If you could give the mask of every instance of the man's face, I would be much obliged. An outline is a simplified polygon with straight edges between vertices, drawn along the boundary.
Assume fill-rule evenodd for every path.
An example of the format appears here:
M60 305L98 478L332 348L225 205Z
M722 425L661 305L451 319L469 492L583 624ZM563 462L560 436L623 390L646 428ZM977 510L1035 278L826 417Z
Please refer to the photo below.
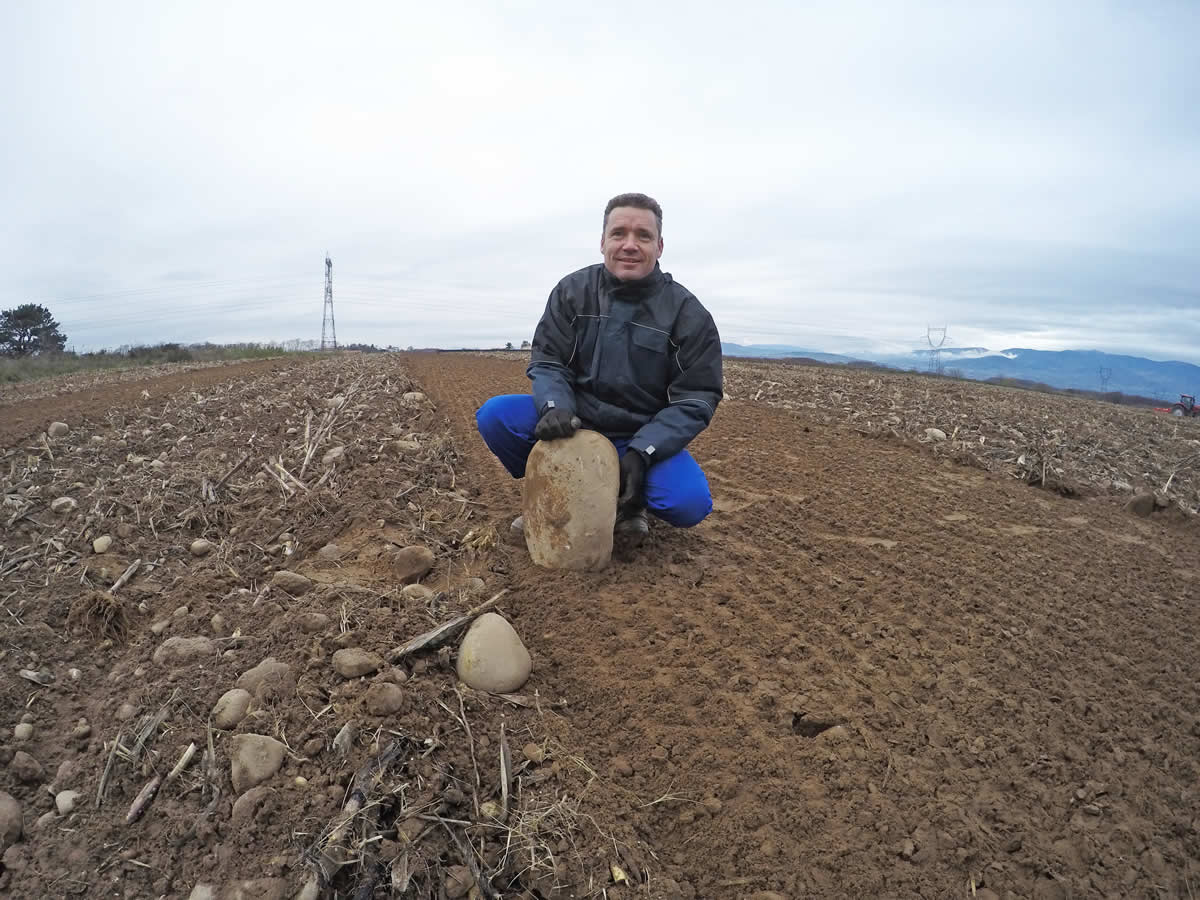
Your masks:
M623 281L637 280L651 273L663 250L663 241L659 234L654 213L649 210L631 207L616 207L609 214L601 246L605 266L613 276Z

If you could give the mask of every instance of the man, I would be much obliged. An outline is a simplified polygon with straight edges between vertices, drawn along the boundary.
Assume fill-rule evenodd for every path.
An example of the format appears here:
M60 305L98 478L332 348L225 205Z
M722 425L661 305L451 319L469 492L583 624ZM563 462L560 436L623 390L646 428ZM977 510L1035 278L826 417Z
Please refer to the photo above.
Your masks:
M601 245L603 263L586 267L563 278L551 293L533 339L529 375L533 395L502 395L491 398L477 412L477 425L486 444L516 479L524 476L527 458L536 441L569 438L580 426L598 431L613 441L620 457L617 533L635 544L649 532L646 510L676 527L695 526L711 512L712 500L705 474L685 448L709 424L723 394L721 343L712 317L696 298L657 265L663 250L661 206L645 194L633 193L616 196L606 205Z

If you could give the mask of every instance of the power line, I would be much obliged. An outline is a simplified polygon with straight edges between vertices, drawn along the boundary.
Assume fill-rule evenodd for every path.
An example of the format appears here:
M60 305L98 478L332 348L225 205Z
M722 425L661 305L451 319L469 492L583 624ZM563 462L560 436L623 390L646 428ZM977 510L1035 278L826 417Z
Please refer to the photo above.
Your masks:
M332 260L327 252L325 260L325 287L321 346L321 350L336 350L337 346L333 305L332 280Z

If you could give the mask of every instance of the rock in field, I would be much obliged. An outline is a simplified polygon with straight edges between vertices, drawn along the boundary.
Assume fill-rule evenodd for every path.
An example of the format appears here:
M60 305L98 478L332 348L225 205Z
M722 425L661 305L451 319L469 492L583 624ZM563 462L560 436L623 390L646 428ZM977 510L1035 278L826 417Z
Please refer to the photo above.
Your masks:
M271 696L281 697L289 695L295 690L295 681L291 666L272 657L268 657L241 675L235 685L261 700Z
M279 878L261 878L236 882L226 887L221 896L221 900L284 900L287 884L286 880Z
M300 614L295 621L299 628L306 633L311 634L325 630L330 625L330 617L324 613L310 611Z
M51 509L55 514L65 515L71 513L77 508L78 504L73 498L64 496L56 499L51 503Z
M407 403L412 404L418 404L423 402L426 400L426 396L423 392L412 391L411 392L407 392L402 395L402 400Z
M1145 518L1151 516L1154 512L1156 508L1156 495L1151 492L1147 492L1134 496L1126 505L1126 509L1135 515Z
M457 671L460 679L474 689L496 692L508 692L518 690L529 677L532 665L529 653L514 629L502 616L490 612L482 615L470 626L459 649L457 661Z
M274 792L270 787L260 786L249 789L234 802L232 809L232 821L236 824L247 824L254 821L263 806L272 796Z
M52 422L47 430L47 434L53 438L65 437L69 432L69 427L66 423L60 422Z
M217 728L224 730L231 729L241 722L247 714L252 697L247 690L240 688L233 688L221 696L213 707L212 714L213 725Z
M309 591L313 586L313 581L298 573L284 570L275 573L272 579L272 585L294 596L299 596Z
M414 583L405 586L401 591L401 597L405 599L422 602L431 598L435 595L434 591L426 586Z
M285 753L285 746L280 742L265 735L253 734L240 734L233 737L231 743L231 778L234 789L239 794L266 781L276 774L282 765Z
M12 796L4 792L0 792L0 853L19 840L23 832L23 817L20 805Z
M925 435L927 439L936 442L941 442L947 439L946 433L940 429L931 427L925 429Z
M380 682L371 685L364 694L364 701L367 708L373 715L384 716L394 714L404 707L404 692L398 685L388 682Z
M193 556L200 557L207 555L212 551L214 545L206 539L201 538L193 541L189 547L189 551Z
M190 662L197 659L214 655L215 651L215 645L211 639L205 636L185 637L176 636L166 639L155 651L153 655L153 661L158 664L181 664Z
M345 446L335 446L326 452L322 459L322 465L329 466L343 458L345 451Z
M9 764L9 770L17 780L27 783L33 783L42 780L44 776L44 769L38 761L28 753L24 751L17 751Z
M14 739L19 742L25 742L32 738L34 731L33 724L26 722L22 722L15 726L13 730Z
M187 900L216 900L216 889L211 885L203 883L197 883L191 892L188 896Z
M333 654L333 665L336 671L345 678L349 679L374 673L384 666L384 661L379 655L359 648L345 648L337 651Z
M113 540L111 536L107 535L96 537L93 542L93 551L97 554L102 554L107 552L111 547Z
M409 584L419 581L432 567L434 563L434 554L428 548L421 546L409 546L389 554L393 574L402 584Z
M65 790L58 792L55 796L55 804L60 816L66 816L75 809L80 793L73 790Z
M396 455L405 455L415 453L420 450L420 443L410 440L396 440L387 444L385 449Z

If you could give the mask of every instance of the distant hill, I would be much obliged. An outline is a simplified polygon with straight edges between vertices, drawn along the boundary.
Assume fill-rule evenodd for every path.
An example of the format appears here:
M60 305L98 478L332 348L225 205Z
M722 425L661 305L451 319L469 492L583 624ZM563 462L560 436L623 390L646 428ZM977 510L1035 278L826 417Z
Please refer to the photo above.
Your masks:
M978 347L965 348L943 348L940 357L943 369L976 380L1008 378L1047 384L1053 387L1101 390L1101 370L1108 376L1102 387L1109 391L1173 400L1181 393L1200 394L1200 366L1180 361L1158 361L1140 357L1112 354L1091 350L1044 351L1016 348L994 351ZM883 354L853 357L783 345L751 345L723 344L723 351L729 356L788 358L805 357L832 363L847 363L864 360L904 370L927 371L930 365L927 352L892 355Z

